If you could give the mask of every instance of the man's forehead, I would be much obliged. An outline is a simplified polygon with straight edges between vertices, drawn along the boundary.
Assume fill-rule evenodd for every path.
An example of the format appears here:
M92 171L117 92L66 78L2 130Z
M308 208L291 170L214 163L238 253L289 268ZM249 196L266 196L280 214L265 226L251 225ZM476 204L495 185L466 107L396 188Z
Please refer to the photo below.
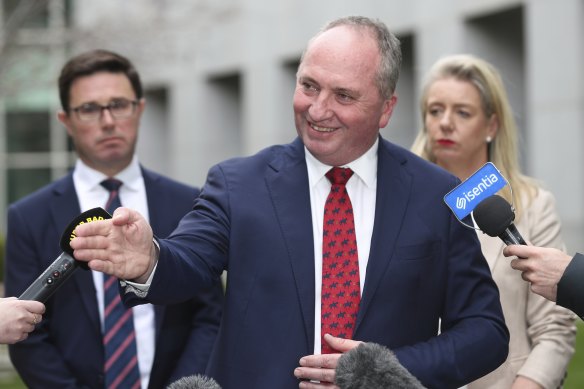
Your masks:
M71 102L78 100L93 100L105 98L134 98L134 92L130 81L126 75L122 73L102 72L99 72L87 75L76 78L71 85L70 92L70 98Z

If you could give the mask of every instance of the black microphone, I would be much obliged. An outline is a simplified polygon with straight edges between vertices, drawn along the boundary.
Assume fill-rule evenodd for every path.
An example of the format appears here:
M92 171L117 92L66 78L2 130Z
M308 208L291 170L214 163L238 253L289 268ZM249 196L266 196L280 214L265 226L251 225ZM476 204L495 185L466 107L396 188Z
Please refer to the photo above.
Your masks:
M25 290L19 298L21 300L33 300L45 303L52 294L70 278L77 268L81 267L85 269L89 269L87 263L75 260L73 254L73 250L70 245L70 241L75 237L74 231L77 226L86 223L98 220L111 219L111 215L102 208L97 207L84 212L71 221L61 236L60 246L63 251L51 265Z
M480 230L492 237L498 237L502 239L506 245L527 245L525 241L520 234L514 224L515 215L511 205L505 199L498 195L493 195L480 202L473 211L473 216Z
M401 365L393 352L381 345L374 343L361 343L359 346L345 353L339 358L335 373L335 384L342 389L368 389L373 388L396 389L400 388L417 389L423 389L425 388L416 377L413 376L406 368Z
M183 377L169 385L166 389L221 389L218 383L212 378L200 375L193 375L189 376Z

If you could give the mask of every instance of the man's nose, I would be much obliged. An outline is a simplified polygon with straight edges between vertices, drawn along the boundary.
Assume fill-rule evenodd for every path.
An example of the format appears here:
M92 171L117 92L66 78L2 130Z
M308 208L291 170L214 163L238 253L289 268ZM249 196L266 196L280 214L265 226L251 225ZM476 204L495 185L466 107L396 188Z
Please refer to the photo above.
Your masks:
M115 121L113 116L109 108L110 107L102 107L102 109L101 114L99 119L102 124L110 126L113 125Z
M330 96L324 93L320 93L314 100L310 106L308 112L311 118L315 121L321 121L330 118L332 115L330 100Z

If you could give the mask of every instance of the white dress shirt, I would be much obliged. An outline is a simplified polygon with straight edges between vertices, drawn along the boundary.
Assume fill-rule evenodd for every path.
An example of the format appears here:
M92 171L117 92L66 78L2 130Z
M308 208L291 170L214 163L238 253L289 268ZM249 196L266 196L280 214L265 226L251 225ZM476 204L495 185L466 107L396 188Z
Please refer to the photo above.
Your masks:
M139 367L141 379L141 388L147 388L154 358L155 348L155 320L154 309L151 304L143 304L132 308ZM73 174L73 181L82 212L95 207L104 207L109 197L109 192L99 183L108 177L84 164L81 160L77 160ZM145 186L138 161L136 155L128 167L114 177L123 182L119 192L121 204L139 212L148 221L149 217ZM103 333L104 307L103 284L103 273L92 271L93 279L95 286L102 331Z
M374 222L376 199L377 175L377 153L379 139L364 155L354 161L341 167L347 167L352 169L354 174L345 185L353 208L359 265L360 287L362 295L364 285ZM315 283L314 354L321 354L321 299L322 277L322 252L324 207L331 188L331 184L325 175L332 167L319 162L305 147L305 155L309 180L314 246Z

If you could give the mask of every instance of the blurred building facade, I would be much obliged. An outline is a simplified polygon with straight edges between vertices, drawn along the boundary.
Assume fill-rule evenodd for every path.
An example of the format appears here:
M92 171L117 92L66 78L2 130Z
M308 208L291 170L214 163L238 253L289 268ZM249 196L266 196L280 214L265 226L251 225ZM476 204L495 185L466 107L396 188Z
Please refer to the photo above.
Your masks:
M401 39L405 60L397 90L399 101L393 117L382 135L406 148L410 146L421 123L417 101L423 75L434 61L444 55L464 52L476 54L495 64L502 73L521 130L522 163L526 172L542 181L556 195L569 251L584 251L584 46L584 0L470 0L364 0L358 1L259 0L2 0L0 47L0 180L0 234L5 234L5 211L8 204L65 173L76 160L70 144L54 113L59 108L56 80L59 70L69 56L92 48L108 48L131 58L141 74L146 91L147 107L142 123L138 153L144 165L186 182L201 186L211 165L232 156L249 155L273 143L287 143L295 137L292 102L297 64L308 39L327 21L340 16L355 14L377 17L385 22Z

